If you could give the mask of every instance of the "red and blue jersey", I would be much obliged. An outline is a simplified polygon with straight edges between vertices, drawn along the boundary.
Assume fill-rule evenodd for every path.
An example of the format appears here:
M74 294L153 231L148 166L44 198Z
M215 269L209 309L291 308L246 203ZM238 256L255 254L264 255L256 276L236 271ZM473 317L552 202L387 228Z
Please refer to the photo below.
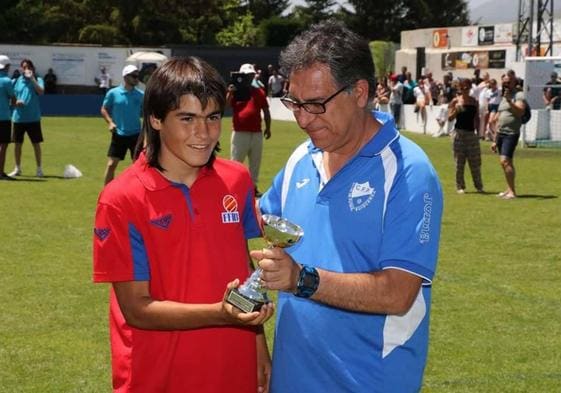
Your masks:
M155 169L148 166L143 155L136 162L105 188L99 197L94 230L94 282L149 281L151 297L156 300L168 300L186 303L216 303L223 298L227 283L238 277L242 282L249 273L246 239L261 236L254 208L253 185L246 168L240 163L217 159L211 168L203 168L191 187L170 182ZM110 319L114 391L164 392L256 392L256 380L255 329L229 326L179 331L160 331L136 329L126 324L113 292L111 290Z

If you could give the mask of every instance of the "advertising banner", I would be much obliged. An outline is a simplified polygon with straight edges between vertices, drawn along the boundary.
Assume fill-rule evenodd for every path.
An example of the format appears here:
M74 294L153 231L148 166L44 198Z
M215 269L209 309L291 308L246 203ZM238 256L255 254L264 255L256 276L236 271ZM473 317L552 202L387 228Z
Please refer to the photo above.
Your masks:
M448 30L446 29L438 29L433 31L433 47L436 48L447 48L448 46Z
M497 43L506 43L510 44L513 43L513 25L511 24L498 24L494 26L495 30L494 31L494 42Z
M450 52L442 55L441 66L443 70L467 69L482 68L480 69L491 68L505 68L506 50L496 50L494 51L468 51Z
M494 43L494 26L480 26L478 29L478 45L493 45Z
M477 26L470 26L462 28L462 33L461 46L477 46L478 42L477 38L478 34Z

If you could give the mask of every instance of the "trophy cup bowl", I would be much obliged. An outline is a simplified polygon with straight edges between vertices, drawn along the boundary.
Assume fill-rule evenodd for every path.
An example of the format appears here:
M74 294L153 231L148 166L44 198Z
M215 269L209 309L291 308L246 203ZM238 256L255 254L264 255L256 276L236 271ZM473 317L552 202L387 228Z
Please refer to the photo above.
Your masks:
M261 285L260 280L262 269L258 267L245 282L240 286L230 291L227 296L227 302L245 312L249 312L258 311L262 306L270 301L265 290ZM304 233L301 227L289 221L284 218L268 214L262 215L263 225L263 236L269 248L279 247L284 248L289 247L295 244L300 240Z

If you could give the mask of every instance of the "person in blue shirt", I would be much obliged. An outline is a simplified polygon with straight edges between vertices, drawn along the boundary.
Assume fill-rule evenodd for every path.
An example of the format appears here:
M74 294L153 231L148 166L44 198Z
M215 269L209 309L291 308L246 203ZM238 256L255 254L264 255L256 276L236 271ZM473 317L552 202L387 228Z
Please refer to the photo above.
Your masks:
M8 56L0 55L0 180L8 180L13 179L4 172L5 166L6 151L11 140L12 125L11 118L12 114L10 106L14 95L12 82L8 74L10 66L10 60Z
M101 114L107 123L109 131L112 135L111 142L107 153L108 159L104 179L104 185L113 180L115 172L119 162L125 158L127 151L130 151L131 158L133 158L135 150L141 129L141 124L140 117L142 116L143 100L144 93L136 87L139 82L139 71L137 67L133 65L128 65L123 68L122 74L123 78L123 84L109 90L104 99L101 109Z
M368 42L345 27L341 22L326 21L299 35L281 53L280 65L284 75L289 75L289 92L281 100L293 113L300 128L310 137L296 148L259 202L260 212L280 216L302 227L305 235L293 247L250 251L263 270L261 277L264 288L279 290L271 383L271 392L363 392L404 393L420 391L427 357L432 282L436 268L443 201L441 186L434 168L421 148L399 133L391 114L370 111L376 87L374 69Z
M33 147L37 167L36 172L36 177L43 177L41 143L44 141L42 133L41 122L41 114L39 100L39 95L44 94L44 82L42 78L36 76L35 66L30 59L23 59L20 64L22 71L20 75L14 84L14 92L16 100L12 116L13 128L13 140L15 143L15 168L8 176L18 176L22 174L21 160L22 154L22 147L25 133L27 133L31 141Z

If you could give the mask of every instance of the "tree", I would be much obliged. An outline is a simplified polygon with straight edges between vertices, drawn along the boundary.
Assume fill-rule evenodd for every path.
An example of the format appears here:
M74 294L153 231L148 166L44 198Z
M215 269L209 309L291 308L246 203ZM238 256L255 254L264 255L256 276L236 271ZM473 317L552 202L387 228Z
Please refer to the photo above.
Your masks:
M253 23L253 16L248 12L232 25L229 26L222 30L216 35L216 39L219 44L223 46L254 46L256 42L258 30Z
M304 25L308 25L319 22L323 20L328 19L333 13L333 8L336 3L335 0L306 0L305 5L301 6L294 7L293 15L300 23Z
M282 47L287 45L298 33L302 31L304 27L297 18L289 17L283 18L275 16L261 22L259 26L259 44L263 46L273 46Z
M284 11L288 8L289 4L289 0L246 0L246 9L253 15L255 24L258 24L262 21L270 18L276 16L281 16Z
M355 14L348 17L348 23L354 30L370 40L387 40L395 42L400 42L400 34L402 30L412 30L422 28L449 26L460 26L469 24L467 4L464 0L396 0L389 2L383 2L367 0L348 0L355 10Z

